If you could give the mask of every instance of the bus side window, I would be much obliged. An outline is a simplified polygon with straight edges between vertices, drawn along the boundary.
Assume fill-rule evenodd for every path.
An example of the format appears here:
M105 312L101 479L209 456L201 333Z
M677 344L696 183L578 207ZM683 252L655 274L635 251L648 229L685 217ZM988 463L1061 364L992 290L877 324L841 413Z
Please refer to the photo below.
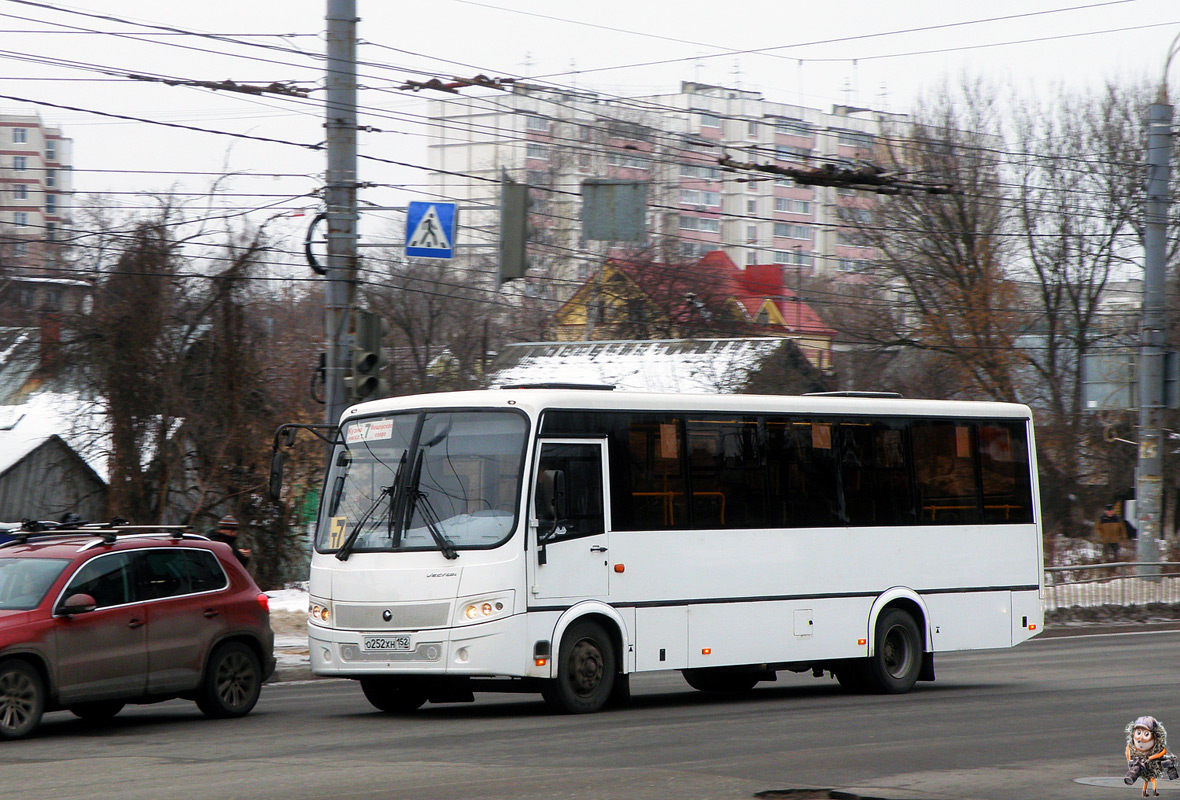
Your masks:
M539 527L538 534L542 541L555 541L605 532L602 466L602 449L599 443L542 443L535 498Z
M913 458L922 522L940 524L972 524L980 522L980 505L977 487L972 429L969 423L940 420L924 420L912 424Z
M1028 523L1033 521L1031 489L1026 429L1023 424L1006 421L980 423L978 430L985 523Z

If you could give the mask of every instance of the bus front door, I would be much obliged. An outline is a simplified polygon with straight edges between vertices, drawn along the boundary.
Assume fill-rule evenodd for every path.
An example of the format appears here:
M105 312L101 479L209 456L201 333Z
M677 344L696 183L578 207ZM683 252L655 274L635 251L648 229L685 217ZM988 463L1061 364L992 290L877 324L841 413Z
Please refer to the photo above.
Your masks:
M531 518L533 556L530 560L532 598L560 598L605 597L609 594L608 508L605 441L571 440L545 440L540 443Z

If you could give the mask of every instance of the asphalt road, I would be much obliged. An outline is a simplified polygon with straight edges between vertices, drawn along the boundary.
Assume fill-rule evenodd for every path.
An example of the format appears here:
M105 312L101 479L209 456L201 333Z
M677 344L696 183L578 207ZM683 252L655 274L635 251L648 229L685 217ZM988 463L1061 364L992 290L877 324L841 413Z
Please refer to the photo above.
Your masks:
M763 791L800 800L840 789L855 797L1055 800L1138 796L1139 789L1122 786L1124 725L1134 717L1150 712L1180 733L1180 631L1156 631L1036 639L1015 649L939 656L938 681L901 696L848 696L833 680L789 675L738 700L712 697L692 691L676 673L635 678L632 707L584 717L550 716L534 695L483 695L474 704L427 706L411 716L388 716L372 710L352 681L304 681L268 685L255 712L243 720L207 721L189 702L128 708L112 722L91 725L62 712L49 715L35 739L0 744L0 789L4 797L64 800L194 798L370 798L426 799L575 798L610 800L750 798ZM1160 786L1162 796L1180 797L1180 781Z

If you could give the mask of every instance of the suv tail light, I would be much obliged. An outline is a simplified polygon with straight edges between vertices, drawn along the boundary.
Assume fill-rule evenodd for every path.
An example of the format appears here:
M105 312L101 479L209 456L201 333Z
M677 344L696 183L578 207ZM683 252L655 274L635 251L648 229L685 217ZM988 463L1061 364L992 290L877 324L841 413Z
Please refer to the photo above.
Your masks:
M262 609L269 612L269 597L264 593L259 593L257 596L257 600Z

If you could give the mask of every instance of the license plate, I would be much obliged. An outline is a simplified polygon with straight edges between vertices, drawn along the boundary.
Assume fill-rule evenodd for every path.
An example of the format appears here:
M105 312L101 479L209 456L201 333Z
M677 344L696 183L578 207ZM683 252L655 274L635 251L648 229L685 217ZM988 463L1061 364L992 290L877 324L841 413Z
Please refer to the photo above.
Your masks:
M363 646L366 651L410 651L410 636L382 636L380 637L364 637Z

